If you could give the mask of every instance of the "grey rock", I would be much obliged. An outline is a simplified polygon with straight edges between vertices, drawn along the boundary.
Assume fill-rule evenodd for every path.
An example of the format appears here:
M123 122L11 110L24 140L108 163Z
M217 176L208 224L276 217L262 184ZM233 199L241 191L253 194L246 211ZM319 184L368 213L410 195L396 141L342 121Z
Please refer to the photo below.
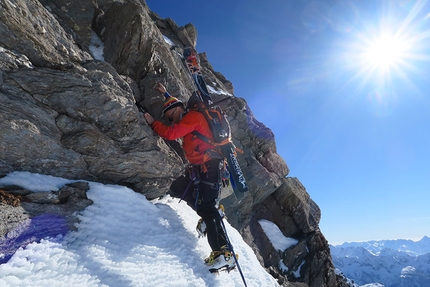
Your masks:
M40 66L61 69L70 66L71 62L80 62L90 60L91 56L87 53L81 50L71 38L64 30L52 14L42 6L40 2L35 0L17 0L13 3L10 1L2 1L0 15L0 46L9 50L15 51L26 56L34 66ZM14 22L9 20L14 18Z
M12 230L22 222L28 219L29 217L28 215L22 207L13 207L13 206L1 203L0 206L0 240L10 231Z
M25 195L25 200L28 201L35 203L44 204L56 204L60 203L58 193L52 192L46 191L48 192L42 192L32 193L26 196Z

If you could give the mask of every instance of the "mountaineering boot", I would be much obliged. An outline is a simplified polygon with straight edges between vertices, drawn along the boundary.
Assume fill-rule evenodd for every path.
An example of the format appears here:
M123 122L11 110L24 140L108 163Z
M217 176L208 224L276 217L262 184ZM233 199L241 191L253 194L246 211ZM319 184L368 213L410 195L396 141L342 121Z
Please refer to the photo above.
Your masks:
M213 251L208 258L205 259L205 265L209 267L209 271L212 273L215 273L219 271L226 271L230 272L232 270L236 267L236 265L233 253L231 252L227 246L223 246L221 251Z
M198 237L205 237L207 233L206 230L206 224L201 217L198 222L196 227L196 231L197 231L199 235ZM221 219L223 219L226 217L225 215L224 208L224 207L221 203L218 208L218 212L220 213Z
M226 217L225 213L225 209L223 205L221 204L219 204L218 209L218 211L221 217L221 219L224 219Z

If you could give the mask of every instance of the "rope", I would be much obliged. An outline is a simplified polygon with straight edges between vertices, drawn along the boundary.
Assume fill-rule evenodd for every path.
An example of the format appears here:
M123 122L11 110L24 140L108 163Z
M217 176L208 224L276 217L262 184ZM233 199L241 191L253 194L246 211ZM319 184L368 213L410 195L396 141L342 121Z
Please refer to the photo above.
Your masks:
M193 167L189 167L190 173L190 181L187 187L184 192L179 201L179 204L182 201L189 189L192 182L195 185L199 183L200 181L198 179Z
M179 201L179 203L182 201L186 194L190 186L193 181L191 179L187 187L184 192Z

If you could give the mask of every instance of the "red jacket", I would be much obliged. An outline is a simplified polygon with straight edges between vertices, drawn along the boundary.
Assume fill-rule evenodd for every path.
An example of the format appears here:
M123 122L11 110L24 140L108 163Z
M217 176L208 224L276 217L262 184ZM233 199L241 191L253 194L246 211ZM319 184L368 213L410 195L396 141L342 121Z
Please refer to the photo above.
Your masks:
M204 158L205 151L213 148L213 146L195 137L192 133L193 131L197 131L203 135L213 140L213 137L206 119L200 112L191 110L183 116L183 117L178 123L168 127L159 121L154 121L151 128L159 135L164 138L170 140L174 140L179 138L183 138L183 148L186 157L191 164L202 164L210 158Z

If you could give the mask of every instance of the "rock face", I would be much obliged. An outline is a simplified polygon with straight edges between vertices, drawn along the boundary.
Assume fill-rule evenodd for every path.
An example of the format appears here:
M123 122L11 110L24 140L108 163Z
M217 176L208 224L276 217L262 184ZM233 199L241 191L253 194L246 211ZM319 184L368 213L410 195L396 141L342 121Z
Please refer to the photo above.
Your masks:
M116 1L112 0L54 0L0 0L0 178L13 171L25 171L69 178L125 185L151 199L163 195L174 178L180 175L183 169L183 162L174 149L179 144L165 141L154 134L141 117L134 103L138 101L149 109L151 114L158 117L162 108L163 96L153 89L156 82L162 82L173 95L186 102L193 91L192 83L178 56L185 46L195 46L198 32L191 23L179 28L172 19L162 19L148 8L143 0ZM204 52L199 55L203 73L215 100L227 99L220 104L229 117L235 144L245 152L238 158L251 190L239 205L233 196L227 196L223 200L230 223L240 231L249 245L253 247L262 264L285 286L346 286L335 274L327 242L318 227L321 213L297 178L287 178L289 170L285 162L277 153L273 134L266 126L255 119L245 100L234 96L233 85L220 73L214 71ZM282 252L275 251L258 223L261 218L276 223L285 236L297 239L299 244ZM54 196L42 195L26 195L28 201L37 204L49 197L56 202L42 202L51 205L60 205L70 198L87 203L84 196L72 196L76 191L66 190ZM2 222L3 235L8 231L8 225ZM95 51L103 48L103 58ZM279 267L281 260L289 271ZM25 203L28 210L38 213ZM26 219L16 215L17 221Z

